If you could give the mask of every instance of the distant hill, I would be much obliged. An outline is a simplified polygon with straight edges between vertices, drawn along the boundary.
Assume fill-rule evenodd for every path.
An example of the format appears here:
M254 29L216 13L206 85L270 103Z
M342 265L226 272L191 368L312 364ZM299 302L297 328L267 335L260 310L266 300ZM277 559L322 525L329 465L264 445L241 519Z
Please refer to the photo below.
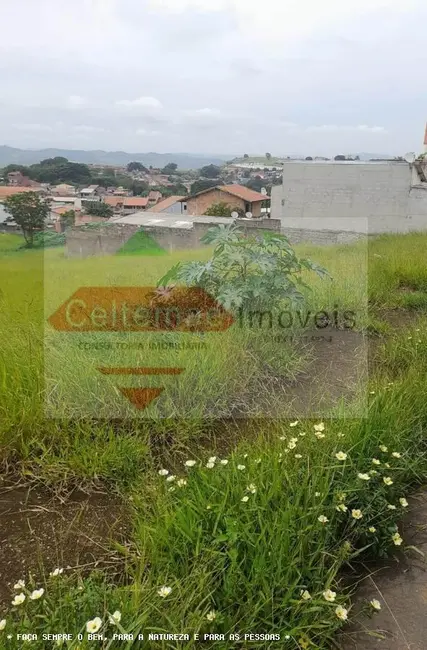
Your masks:
M62 156L73 162L124 166L133 161L140 162L146 166L151 166L162 169L167 163L173 162L177 164L180 169L196 169L208 164L222 165L230 156L223 156L204 154L170 153L159 154L154 152L144 153L130 153L119 151L112 152L100 150L87 151L83 150L73 150L49 148L38 150L27 150L0 145L0 167L5 166L12 163L26 165L37 163L41 160L57 156Z

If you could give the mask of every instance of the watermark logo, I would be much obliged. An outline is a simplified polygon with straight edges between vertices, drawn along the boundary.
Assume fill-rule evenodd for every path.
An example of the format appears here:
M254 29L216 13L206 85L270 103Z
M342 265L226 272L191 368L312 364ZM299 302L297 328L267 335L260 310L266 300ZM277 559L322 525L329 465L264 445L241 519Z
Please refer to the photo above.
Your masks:
M49 323L56 331L69 333L160 332L221 332L229 328L233 323L233 317L205 291L197 287L81 287L48 318ZM185 369L178 367L165 367L140 366L136 367L98 367L98 371L103 375L124 376L147 376L180 375ZM137 410L143 410L163 392L164 387L117 387L122 394Z

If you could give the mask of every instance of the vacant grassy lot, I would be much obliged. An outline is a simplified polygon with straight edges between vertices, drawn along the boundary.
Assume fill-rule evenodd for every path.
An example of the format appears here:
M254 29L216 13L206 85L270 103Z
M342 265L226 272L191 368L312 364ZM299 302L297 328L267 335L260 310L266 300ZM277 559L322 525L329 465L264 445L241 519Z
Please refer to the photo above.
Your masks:
M125 534L95 544L103 561L97 568L95 549L93 561L67 570L67 553L60 547L54 558L39 557L31 578L17 570L14 580L26 579L26 586L13 591L0 609L1 635L14 634L7 647L22 648L16 632L82 633L84 640L65 641L64 647L138 648L138 641L114 642L112 634L189 633L189 639L149 641L148 648L196 648L195 634L216 633L225 635L224 641L206 642L204 647L249 647L244 633L280 635L280 641L261 637L250 641L250 648L328 648L337 631L351 615L350 592L341 581L342 573L361 558L383 556L402 544L397 528L410 490L425 479L427 408L424 397L427 348L425 235L389 236L350 246L297 249L328 269L333 280L306 278L313 290L307 293L308 309L356 313L356 332L370 337L369 381L361 374L358 390L317 417L290 419L286 413L286 392L279 390L286 378L298 386L310 361L311 349L299 349L290 341L274 346L264 332L250 336L234 327L220 335L204 334L205 349L173 351L173 363L187 368L178 383L167 379L164 393L144 418L136 417L113 384L96 374L97 364L170 364L171 350L141 359L136 352L85 355L70 337L47 328L45 319L80 286L153 285L183 254L141 256L131 255L85 260L65 259L62 249L13 252L13 241L0 238L0 451L7 490L19 483L37 491L41 485L62 497L73 488L102 492L116 513L120 498ZM250 417L233 418L235 404L249 398L261 408ZM209 249L184 253L186 259L209 259ZM109 638L96 644L87 639L90 628ZM322 376L314 378L324 390L334 377ZM56 418L45 418L48 404L54 405ZM228 641L229 633L240 633L241 641ZM31 647L49 648L40 638ZM48 576L56 568L65 568L59 575Z

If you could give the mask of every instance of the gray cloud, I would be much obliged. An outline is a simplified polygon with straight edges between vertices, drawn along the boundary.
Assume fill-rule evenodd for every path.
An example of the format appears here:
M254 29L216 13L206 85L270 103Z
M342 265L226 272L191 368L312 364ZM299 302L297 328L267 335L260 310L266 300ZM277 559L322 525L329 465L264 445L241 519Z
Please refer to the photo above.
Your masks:
M262 5L254 0L175 0L76 0L69 6L50 0L23 0L2 7L2 23L8 25L0 42L0 143L24 147L58 146L115 149L231 153L266 151L285 155L298 152L309 155L365 150L398 153L420 149L427 112L427 91L421 77L426 65L424 26L427 18L427 7L423 0L408 0L403 4L398 0L333 0L279 3L275 0L264 0Z

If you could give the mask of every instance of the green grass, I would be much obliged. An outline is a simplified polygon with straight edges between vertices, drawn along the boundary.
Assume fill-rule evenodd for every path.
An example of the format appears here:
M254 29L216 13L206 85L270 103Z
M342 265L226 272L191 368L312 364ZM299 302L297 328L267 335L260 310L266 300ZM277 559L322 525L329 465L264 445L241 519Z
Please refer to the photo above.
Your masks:
M14 234L0 233L0 254L4 254L10 252L14 252L25 242L22 236Z
M308 296L310 309L351 310L357 314L357 327L379 335L368 387L361 384L359 402L324 414L324 431L314 431L321 419L303 420L291 427L288 419L253 419L240 425L237 443L231 423L208 423L197 406L218 409L227 405L227 398L251 377L262 376L262 364L253 359L253 348L262 347L261 360L279 363L277 371L292 376L305 365L291 347L283 349L281 361L262 335L248 340L246 332L232 329L199 356L180 351L173 360L187 365L188 377L168 385L159 408L193 409L193 418L112 421L107 408L120 408L121 402L108 381L101 387L85 358L62 334L44 331L44 318L80 286L152 284L179 259L208 259L209 250L139 257L131 255L84 260L66 259L61 250L31 251L0 257L0 327L3 343L0 353L0 436L3 458L28 478L52 485L103 485L122 494L132 509L132 534L129 546L122 549L127 567L114 583L102 572L87 574L70 571L55 579L40 574L30 588L45 587L43 598L10 609L4 634L24 631L49 632L60 630L85 633L86 621L100 615L104 626L116 608L123 614L116 631L129 633L190 632L189 642L163 641L156 648L196 648L192 634L246 632L281 634L281 642L251 641L250 648L328 648L342 622L335 613L339 604L351 613L350 594L341 579L343 572L360 559L377 558L390 553L408 494L427 475L425 376L427 369L427 325L422 299L411 304L420 317L400 330L388 327L381 318L382 310L403 308L402 294L422 293L426 276L423 259L427 235L417 234L381 237L365 244L337 247L298 247L330 271L334 281L309 280L313 290ZM71 418L45 419L43 408L57 390L63 404L74 396L88 408L93 398L102 421ZM106 358L111 363L134 361L131 353ZM108 642L104 648L132 648L139 644ZM236 642L207 643L205 647L233 648ZM334 602L327 602L322 593L329 588L337 593ZM92 647L88 641L73 641L67 648ZM172 589L164 599L157 592L164 584ZM56 384L50 377L46 359L50 368L58 371ZM158 365L170 362L170 351L161 356ZM21 643L13 638L8 647L18 649ZM166 468L174 481L157 473ZM93 366L106 359L94 354ZM155 363L149 354L138 362ZM185 467L188 459L195 460L195 467ZM368 481L358 477L375 471ZM31 647L44 649L42 640ZM367 296L374 310L367 311ZM300 596L307 589L309 601ZM210 456L218 457L207 467ZM216 619L207 619L213 609Z
M159 246L156 241L143 231L138 231L115 253L118 255L139 255L143 254L148 255L163 255L167 252Z

